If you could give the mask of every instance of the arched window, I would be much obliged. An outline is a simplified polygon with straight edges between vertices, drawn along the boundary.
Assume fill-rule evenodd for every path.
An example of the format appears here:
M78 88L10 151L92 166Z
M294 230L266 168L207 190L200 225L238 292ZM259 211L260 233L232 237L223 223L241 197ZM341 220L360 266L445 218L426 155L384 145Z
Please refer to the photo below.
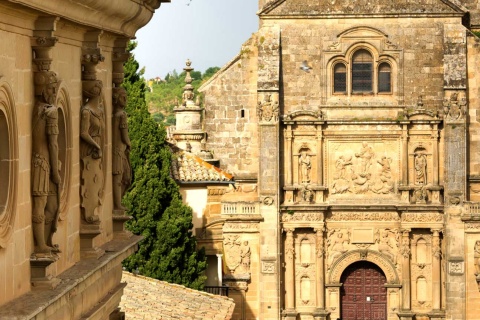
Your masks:
M386 93L391 92L391 68L389 64L387 63L381 63L378 68L378 92L381 93Z
M335 65L334 70L334 92L337 93L346 93L347 91L347 79L346 74L347 76L347 70L345 64L341 63Z
M367 50L361 49L354 53L352 61L352 92L372 92L373 84L373 59L371 54Z

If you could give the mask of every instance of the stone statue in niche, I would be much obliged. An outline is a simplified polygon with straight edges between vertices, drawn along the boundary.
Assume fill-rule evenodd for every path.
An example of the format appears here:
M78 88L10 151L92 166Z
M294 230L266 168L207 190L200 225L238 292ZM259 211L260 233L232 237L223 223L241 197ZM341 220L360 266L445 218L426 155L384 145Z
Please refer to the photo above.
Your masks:
M480 240L476 240L474 247L474 259L475 271L475 275L477 279L477 281L480 281ZM479 284L480 286L480 283Z
M311 158L307 150L302 150L300 153L299 161L300 171L299 169L301 183L309 183L311 179L310 175L311 169Z
M113 88L113 99L112 99L114 110L112 120L112 146L113 152L112 163L113 187L112 185L114 210L126 210L126 208L122 205L121 200L126 191L131 184L132 174L131 176L130 153L131 145L128 133L127 115L125 111L127 96L126 90L123 88Z
M414 156L415 181L415 184L420 185L425 185L427 182L427 159L425 154L421 152L416 152Z
M50 71L36 72L34 77L35 87L36 103L34 108L32 128L32 200L33 204L32 213L32 226L35 243L34 252L37 255L44 255L46 256L60 252L58 246L53 244L52 240L53 236L57 229L57 225L59 216L59 211L61 180L60 173L61 165L59 160L58 139L59 132L58 121L58 109L55 105L58 86L57 78L55 73Z
M83 86L83 94L85 102L81 109L81 117L80 134L81 140L80 149L80 153L82 168L81 177L82 181L81 190L82 201L81 205L85 222L98 224L100 219L95 210L101 205L103 190L103 185L104 181L102 164L103 150L103 136L105 123L104 108L102 98L102 92L103 86L101 81L97 80L91 81L84 81Z
M347 238L344 237L343 231L335 229L328 232L327 245L329 249L329 266L331 266L336 259L344 253L349 250L345 247L345 243L350 243L349 237L350 233L349 232ZM336 234L334 237L334 232Z
M258 114L259 118L261 121L270 122L274 122L278 121L279 105L278 101L271 101L271 94L266 94L264 98L264 101L259 102L258 105Z

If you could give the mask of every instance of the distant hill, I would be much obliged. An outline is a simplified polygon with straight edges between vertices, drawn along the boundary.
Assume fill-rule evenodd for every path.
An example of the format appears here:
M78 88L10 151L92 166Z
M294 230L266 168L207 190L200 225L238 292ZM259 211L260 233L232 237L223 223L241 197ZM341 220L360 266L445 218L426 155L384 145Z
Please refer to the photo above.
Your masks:
M149 111L156 122L163 122L167 125L175 125L175 117L172 109L181 102L181 98L185 84L185 72L178 74L176 70L174 70L165 76L165 79L150 79L147 84L151 90L146 92L146 99ZM221 68L217 67L209 67L203 74L199 71L192 71L191 76L193 80L192 84L195 89L195 95L199 94L196 89L200 87L202 83L206 81L216 73Z

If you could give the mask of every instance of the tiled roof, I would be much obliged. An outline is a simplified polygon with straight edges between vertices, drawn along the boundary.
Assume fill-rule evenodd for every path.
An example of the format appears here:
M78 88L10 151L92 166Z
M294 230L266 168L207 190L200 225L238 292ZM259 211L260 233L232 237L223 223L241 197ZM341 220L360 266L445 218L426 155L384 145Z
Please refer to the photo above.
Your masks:
M233 176L212 165L191 153L184 151L177 151L175 154L175 158L172 162L172 173L175 180L185 183L194 182L226 182L233 181Z
M232 319L233 310L235 305L232 299L222 296L215 295L200 291L193 290L180 285L173 284L142 276L136 276L127 272L123 272L122 281L127 283L121 300L120 307L125 314L127 320L146 319L182 319L209 320Z

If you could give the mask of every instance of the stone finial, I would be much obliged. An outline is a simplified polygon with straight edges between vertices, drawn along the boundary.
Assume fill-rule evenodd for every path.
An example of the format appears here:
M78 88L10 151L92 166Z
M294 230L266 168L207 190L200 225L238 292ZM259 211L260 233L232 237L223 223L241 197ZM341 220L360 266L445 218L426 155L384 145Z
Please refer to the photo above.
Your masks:
M184 91L182 97L182 105L185 107L191 107L195 106L194 97L194 93L193 91L194 89L191 83L192 83L193 80L191 76L191 72L195 69L191 67L191 61L187 59L186 63L186 67L184 69L186 73L185 80L186 85L184 87Z

